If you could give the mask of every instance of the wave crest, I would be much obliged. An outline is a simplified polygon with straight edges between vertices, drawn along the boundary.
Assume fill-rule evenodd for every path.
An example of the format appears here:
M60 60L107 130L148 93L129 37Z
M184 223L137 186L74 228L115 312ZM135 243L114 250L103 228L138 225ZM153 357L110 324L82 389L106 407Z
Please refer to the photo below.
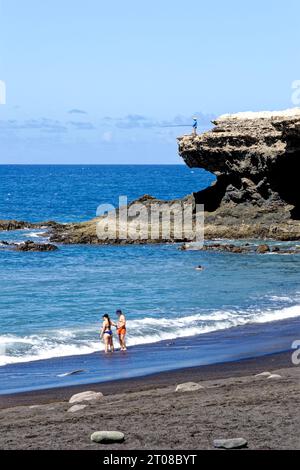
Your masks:
M279 309L232 311L216 311L208 313L198 313L182 316L175 316L168 318L147 317L128 321L128 329L127 344L130 346L146 344L198 335L255 323L267 323L296 317L300 317L300 304ZM0 336L0 366L8 364L33 361L58 357L87 354L103 350L103 345L98 336L99 325L92 325L88 327L54 330L26 336L8 335L10 334Z

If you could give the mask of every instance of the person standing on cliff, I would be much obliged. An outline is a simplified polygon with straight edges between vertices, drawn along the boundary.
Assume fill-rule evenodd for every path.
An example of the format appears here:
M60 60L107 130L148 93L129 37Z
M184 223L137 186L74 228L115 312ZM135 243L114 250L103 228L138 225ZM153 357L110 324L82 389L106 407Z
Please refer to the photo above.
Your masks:
M197 135L197 128L198 122L197 124L197 119L195 116L193 119L194 122L192 126L193 128L193 135Z

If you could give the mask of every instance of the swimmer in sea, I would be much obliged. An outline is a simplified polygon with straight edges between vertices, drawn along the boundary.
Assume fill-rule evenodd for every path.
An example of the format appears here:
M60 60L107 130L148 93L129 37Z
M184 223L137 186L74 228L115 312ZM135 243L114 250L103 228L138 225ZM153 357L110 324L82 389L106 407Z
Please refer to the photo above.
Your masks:
M203 271L204 269L204 267L200 265L198 265L195 269L198 271Z

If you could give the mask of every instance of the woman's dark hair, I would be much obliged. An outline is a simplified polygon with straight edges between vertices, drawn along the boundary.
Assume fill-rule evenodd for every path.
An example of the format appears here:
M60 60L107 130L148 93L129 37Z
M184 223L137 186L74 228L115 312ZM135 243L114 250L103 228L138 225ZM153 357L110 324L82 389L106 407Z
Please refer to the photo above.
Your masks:
M109 329L111 326L111 322L110 318L108 314L104 314L103 317L103 318L107 319L109 324Z

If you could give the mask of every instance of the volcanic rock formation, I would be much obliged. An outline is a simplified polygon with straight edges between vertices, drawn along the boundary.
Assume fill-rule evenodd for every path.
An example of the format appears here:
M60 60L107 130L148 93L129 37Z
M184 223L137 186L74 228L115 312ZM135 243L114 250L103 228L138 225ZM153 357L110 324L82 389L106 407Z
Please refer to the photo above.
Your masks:
M204 205L206 216L205 234L208 239L213 236L238 237L261 236L288 239L296 239L300 237L300 195L298 178L300 167L300 108L280 112L240 113L232 115L223 115L212 123L216 126L211 130L200 135L188 135L178 138L180 155L188 166L192 168L199 167L215 174L217 178L213 185L199 192L194 193L195 203Z
M270 238L286 240L300 240L300 195L298 178L300 167L300 108L277 112L241 113L230 115L223 115L213 122L214 126L211 130L200 135L186 135L178 138L180 156L190 168L203 168L216 175L216 181L209 187L177 201L168 201L167 203L174 214L169 237L163 238L159 220L150 222L147 214L140 222L140 232L147 235L136 239L121 239L117 234L122 227L118 225L117 232L112 225L108 226L105 238L99 239L96 227L104 216L97 217L87 222L62 224L50 221L33 224L16 221L0 221L0 230L13 230L25 228L47 228L51 242L95 244L118 243L149 243L191 241L189 237L175 230L178 217L182 212L180 205L192 205L196 221L197 205L203 204L205 212L204 234L206 239L219 238ZM165 205L166 201L160 201L150 196L146 195L129 204L129 209L136 203L143 204L147 210L153 204L159 208ZM148 228L159 235L148 237ZM137 216L132 215L129 218L132 223ZM173 210L174 203L178 209Z

